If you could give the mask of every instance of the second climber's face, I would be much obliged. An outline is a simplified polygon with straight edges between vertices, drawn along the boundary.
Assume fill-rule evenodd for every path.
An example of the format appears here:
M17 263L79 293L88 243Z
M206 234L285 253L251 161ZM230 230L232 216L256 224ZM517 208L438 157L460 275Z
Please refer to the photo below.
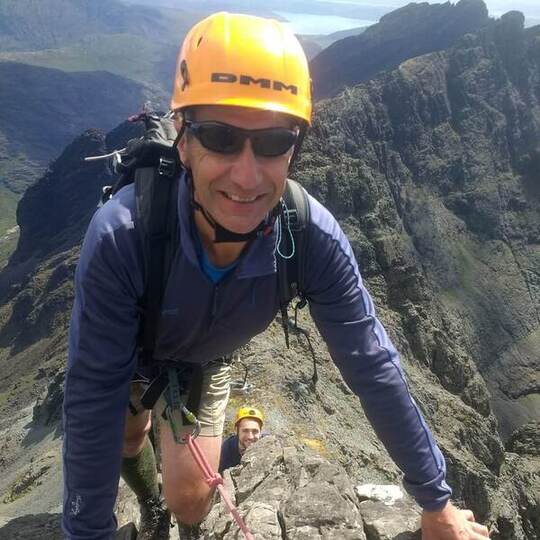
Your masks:
M237 432L239 444L239 449L241 456L247 448L260 439L261 433L260 423L256 420L247 418L240 421L237 426Z
M192 171L195 199L216 222L235 233L247 233L257 227L278 202L283 193L290 160L292 155L297 132L292 119L284 114L232 106L197 106L192 122L187 124L186 134L180 141L179 150L182 163ZM247 132L243 130L259 130L256 132ZM263 155L271 153L277 155Z

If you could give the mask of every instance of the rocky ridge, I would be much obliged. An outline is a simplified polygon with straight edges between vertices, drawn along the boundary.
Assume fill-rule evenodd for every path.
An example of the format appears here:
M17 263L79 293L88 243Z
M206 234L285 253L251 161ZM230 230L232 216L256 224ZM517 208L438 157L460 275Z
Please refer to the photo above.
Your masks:
M239 466L224 471L224 487L243 520L256 539L274 540L391 540L420 540L419 524L420 513L414 502L407 498L397 486L354 485L342 467L331 463L296 441L267 436L249 449ZM62 540L60 525L60 514L45 513L37 515L18 518L0 528L0 540L23 540L39 534L40 540ZM235 540L244 538L217 492L212 510L200 526L197 537L201 540ZM122 484L116 509L120 527L115 540L132 539L138 523L137 506L128 489ZM173 526L172 537L185 538L184 532L176 533Z
M381 499L365 490L356 488L343 468L317 455L296 446L298 442L269 436L262 439L247 452L240 466L224 471L225 486L232 495L247 524L257 537L277 540L330 539L371 540L398 537L402 540L412 540L419 537L418 533L420 512L413 502L403 497L403 493L398 490L398 500ZM218 501L201 526L204 539L229 540L241 538L222 502Z
M469 35L446 53L436 53L404 62L398 69L320 105L314 132L300 164L300 179L354 231L361 268L366 279L387 273L399 287L386 292L382 304L390 304L409 317L404 329L414 357L427 363L445 387L485 414L488 410L485 391L472 370L463 368L466 357L476 364L494 392L493 401L505 436L538 410L535 348L538 298L538 175L539 85L538 42L539 27L523 30L523 15L511 11L495 25L476 35ZM422 312L439 311L441 320L436 327L422 328ZM452 320L466 322L466 328L452 326Z

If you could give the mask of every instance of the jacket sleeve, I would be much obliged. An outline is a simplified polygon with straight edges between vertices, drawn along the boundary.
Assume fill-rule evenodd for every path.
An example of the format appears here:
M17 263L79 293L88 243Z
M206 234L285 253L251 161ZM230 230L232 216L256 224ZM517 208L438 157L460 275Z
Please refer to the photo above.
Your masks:
M333 216L314 199L310 198L312 221L308 234L304 287L309 301L310 311L335 363L352 391L357 395L372 426L394 461L404 473L404 487L425 510L442 509L452 492L445 480L445 461L409 391L397 352L376 315L372 300L362 282L354 255L348 241Z
M64 440L63 454L64 486L63 531L69 540L109 540L117 528L113 511L118 485L124 424L129 395L129 385L135 366L135 354L138 323L137 302L142 286L138 249L131 219L131 213L118 198L109 202L95 214L84 240L75 278L75 296L69 335L69 349L63 412Z

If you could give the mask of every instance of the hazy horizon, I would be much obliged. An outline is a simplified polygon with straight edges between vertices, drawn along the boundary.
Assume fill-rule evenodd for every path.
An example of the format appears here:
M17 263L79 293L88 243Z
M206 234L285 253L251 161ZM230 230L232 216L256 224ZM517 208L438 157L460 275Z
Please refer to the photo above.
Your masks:
M369 26L378 22L379 17L374 17L370 20L357 18L358 14L354 13L354 9L350 9L352 13L348 17L346 5L367 8L371 7L378 8L379 13L383 11L391 12L412 2L408 0L315 0L319 3L326 3L339 4L343 11L338 15L328 15L292 12L281 10L273 11L287 21L288 25L294 33L303 35L330 34L334 32L352 29L364 26ZM501 0L484 0L488 8L489 15L496 18L511 10L518 10L524 13L526 26L532 26L540 23L540 0L518 0L517 4L508 7L509 2ZM442 0L427 0L428 4L436 4L447 3ZM267 4L272 9L271 1ZM413 3L423 3L420 0ZM455 0L451 4L457 4Z
M526 17L533 18L540 18L540 0L519 0L510 2L507 0L484 0L488 8L490 15L495 16L499 16L504 13L514 10L523 12ZM388 7L390 10L405 6L411 2L411 0L371 0L366 1L362 0L314 0L320 2L326 2L344 4L352 4L362 6ZM445 3L444 0L427 0L429 4ZM426 0L420 0L417 1L413 3L421 3ZM451 3L456 4L457 0L452 0Z

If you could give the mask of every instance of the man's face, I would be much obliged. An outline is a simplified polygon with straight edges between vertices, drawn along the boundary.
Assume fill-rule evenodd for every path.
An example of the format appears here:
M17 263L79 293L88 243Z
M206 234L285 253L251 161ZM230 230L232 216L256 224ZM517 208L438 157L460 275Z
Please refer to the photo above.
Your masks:
M240 421L237 426L237 432L239 444L239 451L241 455L243 454L248 447L259 440L261 435L260 423L256 420L247 418Z
M250 139L246 140L241 150L233 154L222 154L206 149L194 135L183 136L179 145L180 156L183 162L192 172L195 189L195 199L220 225L236 233L247 233L257 227L271 209L276 205L283 193L289 164L293 149L278 157L263 157L254 155ZM260 129L276 127L293 128L291 118L279 113L231 106L201 106L196 108L194 121L215 121L246 129Z

